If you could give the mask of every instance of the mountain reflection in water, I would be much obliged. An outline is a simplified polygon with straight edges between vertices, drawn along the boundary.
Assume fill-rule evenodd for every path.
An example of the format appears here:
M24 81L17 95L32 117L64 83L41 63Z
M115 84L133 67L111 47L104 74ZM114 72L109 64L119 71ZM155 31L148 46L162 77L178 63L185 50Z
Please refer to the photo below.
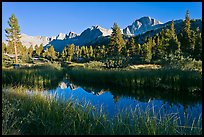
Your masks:
M174 93L168 93L164 91L155 91L151 90L147 91L143 89L133 90L129 90L121 89L113 90L108 88L100 89L102 88L91 87L86 85L80 86L77 84L71 83L65 79L59 83L59 86L55 89L49 90L44 92L44 94L53 95L59 100L65 101L70 99L70 97L81 103L90 102L88 103L92 105L99 109L102 105L104 111L111 117L112 117L117 113L123 110L129 111L134 108L138 106L144 110L148 108L154 107L156 112L162 108L165 113L177 112L194 117L198 117L201 112L202 114L202 100L199 96L198 98L194 97L185 97L185 95L181 96Z

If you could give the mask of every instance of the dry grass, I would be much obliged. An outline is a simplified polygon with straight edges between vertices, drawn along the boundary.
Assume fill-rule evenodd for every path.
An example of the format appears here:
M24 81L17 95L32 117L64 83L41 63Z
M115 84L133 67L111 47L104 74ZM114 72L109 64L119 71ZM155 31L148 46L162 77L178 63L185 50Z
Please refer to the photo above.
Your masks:
M158 69L162 67L160 65L152 64L143 64L141 65L133 65L129 67L132 69Z
M84 67L84 63L80 63L70 62L68 64L69 67Z

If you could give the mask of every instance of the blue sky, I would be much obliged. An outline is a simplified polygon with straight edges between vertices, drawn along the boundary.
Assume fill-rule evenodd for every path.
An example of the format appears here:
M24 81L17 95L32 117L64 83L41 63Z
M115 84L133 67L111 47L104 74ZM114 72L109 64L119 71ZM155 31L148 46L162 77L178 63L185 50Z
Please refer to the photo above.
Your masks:
M187 8L190 12L190 17L196 19L202 19L202 2L2 2L2 39L5 40L5 30L8 26L8 20L12 13L14 13L18 19L19 24L21 28L21 33L23 33L34 36L55 36L61 32L64 33L68 33L70 30L79 34L85 29L94 25L99 25L102 27L110 29L115 21L122 29L131 24L136 19L138 19L143 16L149 16L164 23L173 19L184 19Z

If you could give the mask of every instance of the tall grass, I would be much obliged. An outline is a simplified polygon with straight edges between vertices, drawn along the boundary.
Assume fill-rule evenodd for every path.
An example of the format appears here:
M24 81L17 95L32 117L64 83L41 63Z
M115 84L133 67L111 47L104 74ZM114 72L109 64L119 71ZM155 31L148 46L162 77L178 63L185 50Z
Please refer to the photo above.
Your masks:
M33 89L34 90L39 90L52 89L57 87L59 82L63 79L64 75L63 71L61 68L51 65L39 65L35 66L29 67L24 67L16 69L3 69L2 72L2 81L3 85L10 85L12 86L23 85Z
M88 83L93 83L96 85L108 85L113 87L126 88L132 88L130 89L139 88L145 88L152 89L150 88L159 89L179 91L187 91L195 93L200 92L201 94L202 80L202 76L200 73L193 71L184 71L177 69L158 69L154 70L150 69L150 70L146 69L142 70L127 70L129 71L123 70L118 71L110 70L94 70L79 68L70 68L72 69L67 69L67 73L69 74L71 80L87 82Z
M180 135L191 134L202 134L202 118L201 116L193 121L193 123L189 123L187 122L191 120L186 119L187 123L183 126L180 122L180 116L176 113L171 113L163 115L159 112L158 113L154 112L154 108L147 107L144 111L139 107L137 107L133 110L126 112L124 116L120 113L116 114L113 119L108 118L106 114L104 113L102 107L98 113L94 107L87 103L83 104L78 103L74 103L72 99L64 103L58 102L52 98L47 97L37 94L32 96L28 96L24 91L27 89L24 87L18 87L16 88L3 88L2 107L2 130L3 134L18 134L49 135L67 135L72 134L77 135L93 134L91 135L106 134L117 134L152 135L161 135L159 134L167 135L171 135L176 134Z

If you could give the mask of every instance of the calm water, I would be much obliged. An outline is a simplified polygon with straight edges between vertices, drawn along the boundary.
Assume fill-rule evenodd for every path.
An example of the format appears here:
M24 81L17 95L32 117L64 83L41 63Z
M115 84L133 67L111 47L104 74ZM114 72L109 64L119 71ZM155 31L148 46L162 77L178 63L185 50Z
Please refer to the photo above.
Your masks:
M110 80L104 84L83 81L87 79L80 80L81 73L74 78L65 72L61 71L57 71L52 73L48 73L44 71L29 70L15 71L4 70L3 75L3 83L6 85L21 85L33 91L36 87L38 91L44 88L43 92L31 92L31 93L41 93L50 96L54 96L57 100L61 101L65 101L71 99L79 103L89 103L89 105L93 105L99 111L100 107L103 106L103 112L107 113L109 117L113 117L116 113L121 112L125 109L127 113L132 109L139 108L144 110L154 107L154 111L156 112L160 111L160 114L167 114L178 113L185 122L184 118L187 117L193 120L195 117L197 120L202 113L202 95L198 95L187 91L172 91L149 89L134 89L128 88L124 89L116 87L114 87L110 84ZM121 78L119 82L123 82L124 78ZM89 75L86 76L89 78Z
M154 107L155 112L161 111L168 114L178 112L183 122L184 117L189 117L193 119L198 118L201 113L202 115L202 99L194 97L185 97L185 95L182 96L169 93L168 94L164 92L164 96L160 96L162 93L162 91L156 92L150 89L148 90L132 90L132 91L125 89L121 89L110 91L112 90L83 86L73 84L75 83L70 83L68 80L64 80L60 82L58 87L54 89L42 92L44 93L42 94L54 96L58 100L65 101L71 98L75 100L75 101L79 103L83 103L87 102L91 105L95 106L98 111L101 105L104 111L108 114L109 117L113 117L115 113L122 112L125 108L127 112L137 107L143 108L143 110Z

